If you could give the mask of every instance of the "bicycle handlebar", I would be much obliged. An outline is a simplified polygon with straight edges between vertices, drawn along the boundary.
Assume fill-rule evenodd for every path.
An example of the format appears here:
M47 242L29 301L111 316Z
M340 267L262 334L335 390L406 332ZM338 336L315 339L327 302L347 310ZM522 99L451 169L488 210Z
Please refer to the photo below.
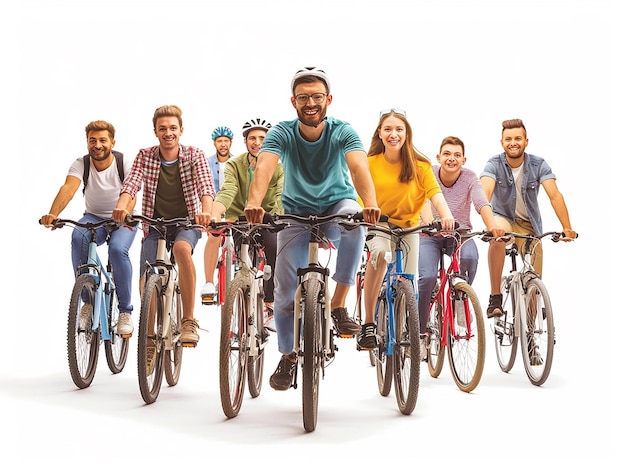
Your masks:
M539 240L549 236L552 241L555 242L563 241L567 239L564 232L554 231L550 231L540 234L541 235L524 234L513 232L505 232L503 236L495 239L504 241L506 239L511 237L515 238L530 239L534 239ZM494 239L492 232L484 231L481 239L484 241L489 241ZM576 233L576 238L578 238L578 233Z
M67 225L84 228L90 230L94 230L101 227L105 227L109 229L115 229L119 228L122 224L117 222L110 218L102 220L98 222L81 222L69 219L56 218L58 219L53 220L51 224L54 228L61 228ZM39 219L39 224L43 224L41 219Z
M125 218L124 224L131 226L136 226L140 221L154 227L158 228L171 227L171 226L192 229L206 229L206 227L195 223L195 219L188 217L180 217L168 219L160 217L158 218L153 218L138 214L134 215L129 213Z

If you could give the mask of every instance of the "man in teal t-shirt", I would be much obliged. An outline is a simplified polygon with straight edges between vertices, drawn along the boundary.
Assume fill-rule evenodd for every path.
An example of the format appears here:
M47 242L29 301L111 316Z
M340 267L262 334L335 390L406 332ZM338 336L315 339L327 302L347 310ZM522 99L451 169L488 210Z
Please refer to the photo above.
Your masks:
M274 170L280 161L284 170L284 180L282 200L285 213L304 215L315 215L355 213L362 210L366 221L376 223L380 214L364 148L356 132L348 123L326 116L327 107L332 101L328 78L325 72L317 68L309 67L297 72L291 82L292 102L299 119L281 122L269 130L261 149L245 212L250 222L261 222L264 212L261 204ZM294 297L297 284L297 269L307 265L309 234L298 228L288 228L278 233L275 285L274 317L278 336L278 348L283 355L275 372L270 378L270 385L277 390L288 390L293 384L297 357L293 351L293 329ZM356 272L364 245L365 228L348 231L342 230L336 224L322 225L322 229L337 249L336 270L333 275L336 285L331 301L331 311L336 330L342 335L354 335L360 332L360 325L349 317L344 304L350 287L354 285ZM364 209L357 202L357 193L363 202Z

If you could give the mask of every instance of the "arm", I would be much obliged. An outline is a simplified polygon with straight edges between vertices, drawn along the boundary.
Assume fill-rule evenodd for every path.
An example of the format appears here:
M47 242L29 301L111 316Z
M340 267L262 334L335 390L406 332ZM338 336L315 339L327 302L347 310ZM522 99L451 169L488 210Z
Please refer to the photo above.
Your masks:
M248 220L253 223L259 223L263 221L263 216L265 212L261 205L268 188L271 179L278 164L279 155L265 151L259 154L255 171L255 175L249 190L248 201L245 210L245 214Z
M571 229L568 210L563 197L556 184L555 179L547 179L542 184L549 198L556 215L561 224L566 237L569 240L573 239L577 237L577 233Z
M380 217L380 209L377 204L374 184L370 172L367 157L364 151L351 151L346 154L346 159L351 175L354 186L363 203L363 217L366 222L371 223L377 223Z
M500 237L504 236L504 229L497 226L492 210L490 205L485 205L481 208L479 213L485 225L487 231L491 232L494 237Z
M486 198L488 202L491 202L491 200L495 186L495 181L494 179L489 177L484 176L480 178L480 182L485 192Z
M120 196L117 203L115 208L112 213L112 217L115 221L124 223L125 216L131 212L136 198L131 196L129 193L123 192Z
M430 200L427 200L420 213L420 218L423 224L428 224L432 223L434 219L434 215L432 210L432 206Z
M442 229L450 231L454 229L454 218L442 193L441 192L433 195L431 198L432 203L440 216L442 225Z
M82 179L76 178L78 177L68 175L64 183L59 190L52 204L48 214L42 216L41 223L49 228L51 224L66 207L70 201L71 201L80 185Z

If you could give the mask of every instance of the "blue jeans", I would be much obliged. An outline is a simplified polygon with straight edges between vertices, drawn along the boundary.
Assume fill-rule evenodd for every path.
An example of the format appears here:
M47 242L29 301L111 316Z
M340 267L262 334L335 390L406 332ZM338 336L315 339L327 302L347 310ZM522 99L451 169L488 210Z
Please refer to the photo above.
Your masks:
M132 300L132 264L129 257L129 251L137 233L138 225L132 228L121 227L111 233L108 250L109 259L111 264L119 301L119 313L132 313L133 309ZM87 262L90 239L90 231L83 228L74 228L72 233L71 248L72 263L75 275L78 266ZM96 241L98 246L105 244L108 233L105 228L97 228L96 233ZM104 220L92 214L85 213L79 221L83 223L88 222L94 223Z
M275 295L274 316L277 333L279 351L284 354L289 354L293 352L294 312L294 298L297 285L297 269L308 265L308 247L310 232L300 227L291 227L278 232L276 266L274 271ZM361 227L347 231L334 222L321 226L324 233L337 249L336 265L335 272L332 277L336 282L350 286L355 284L355 278L365 241L365 228ZM362 210L355 200L341 200L329 208L325 214L338 214L355 213ZM325 302L330 303L330 299Z
M151 228L147 236L143 239L140 254L140 276L143 276L148 268L148 265L153 263L155 261L158 247L159 234L155 229ZM174 242L181 240L187 241L191 245L192 254L202 234L198 229L190 229L180 228L172 233L168 233L167 242L167 248L170 249ZM173 254L170 255L173 261Z
M418 284L418 305L420 328L422 334L426 332L426 326L429 316L431 295L436 283L437 275L439 268L439 260L442 249L445 249L445 254L450 256L455 248L455 239L438 236L423 236L421 235L419 239ZM465 243L461 249L460 259L459 263L460 273L466 276L469 284L472 284L477 271L478 259L478 253L476 245L472 239Z

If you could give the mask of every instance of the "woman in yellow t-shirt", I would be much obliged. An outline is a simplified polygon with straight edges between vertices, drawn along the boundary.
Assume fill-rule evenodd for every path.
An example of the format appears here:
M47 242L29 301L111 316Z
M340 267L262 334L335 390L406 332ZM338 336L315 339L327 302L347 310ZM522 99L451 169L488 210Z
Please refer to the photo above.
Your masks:
M448 230L453 229L454 221L431 167L430 160L415 148L412 141L412 130L404 112L400 110L393 109L381 112L378 125L373 135L368 153L369 166L376 192L377 202L382 214L388 215L390 223L403 227L410 227L419 225L420 212L426 201L430 200L441 217L443 229ZM389 238L382 233L371 230L367 240L370 258L366 268L364 290L365 322L356 340L361 349L371 349L375 347L376 326L374 322L375 305L386 269L385 253L390 253L393 260L394 255ZM404 272L416 274L419 243L418 235L414 234L403 238L407 244L404 249ZM425 340L420 339L420 354L423 359L426 353Z

